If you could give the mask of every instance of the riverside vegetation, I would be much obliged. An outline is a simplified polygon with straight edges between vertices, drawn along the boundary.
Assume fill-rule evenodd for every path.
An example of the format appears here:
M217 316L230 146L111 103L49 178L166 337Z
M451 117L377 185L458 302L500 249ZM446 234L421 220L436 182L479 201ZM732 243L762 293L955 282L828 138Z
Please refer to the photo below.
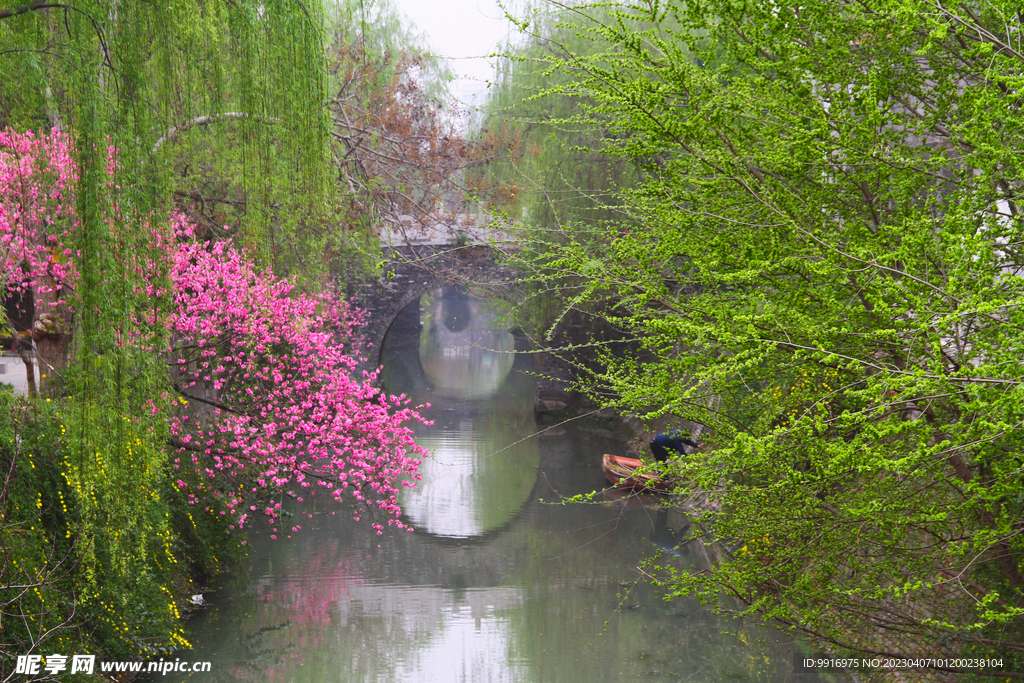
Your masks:
M527 39L512 52L481 136L508 141L512 153L475 179L483 199L522 223L521 264L538 301L528 314L540 339L557 339L565 325L589 319L617 331L585 349L601 362L589 365L580 385L603 405L710 426L711 447L670 464L683 496L701 490L719 509L702 517L705 538L727 541L733 556L712 571L679 575L652 565L669 598L691 594L726 611L780 622L839 653L996 656L1004 665L975 673L1007 679L1024 677L1024 415L1021 220L1020 212L1024 17L1014 3L901 0L756 3L710 0L651 0L647 2L548 4L524 12L519 24Z

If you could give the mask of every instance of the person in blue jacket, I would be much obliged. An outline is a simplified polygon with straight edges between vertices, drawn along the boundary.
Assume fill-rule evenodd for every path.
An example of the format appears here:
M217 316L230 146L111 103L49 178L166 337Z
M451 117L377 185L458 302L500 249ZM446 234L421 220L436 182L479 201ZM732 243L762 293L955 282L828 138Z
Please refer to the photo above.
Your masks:
M690 433L684 430L675 429L665 433L660 433L651 441L650 446L651 451L656 461L661 462L665 462L669 457L669 451L673 451L680 454L685 454L684 445L697 449L700 445L690 438Z

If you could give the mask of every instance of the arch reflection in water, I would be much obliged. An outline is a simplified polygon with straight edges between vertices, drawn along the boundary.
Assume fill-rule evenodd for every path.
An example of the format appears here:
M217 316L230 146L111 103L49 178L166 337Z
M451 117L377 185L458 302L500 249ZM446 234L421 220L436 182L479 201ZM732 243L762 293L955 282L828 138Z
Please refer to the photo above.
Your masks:
M420 470L422 478L415 488L403 490L400 502L407 517L418 530L449 537L469 537L480 536L499 528L511 520L528 500L536 480L539 455L535 440L530 440L502 450L503 439L493 437L474 439L472 434L449 432L419 436L418 442L429 449L433 456L422 464Z
M385 371L386 385L408 393L416 403L431 403L434 426L417 428L417 441L433 454L420 466L421 479L413 489L404 489L400 500L405 514L417 529L442 536L467 538L483 535L509 522L528 499L536 481L539 456L537 440L529 438L535 430L531 401L532 375L511 371L516 362L514 337L500 324L504 312L496 303L475 298L463 288L453 287L424 296L420 302L418 332L408 324L393 327L387 339L385 353L392 366L406 372ZM423 382L406 375L415 374L416 367L422 368ZM405 357L416 347L419 364Z

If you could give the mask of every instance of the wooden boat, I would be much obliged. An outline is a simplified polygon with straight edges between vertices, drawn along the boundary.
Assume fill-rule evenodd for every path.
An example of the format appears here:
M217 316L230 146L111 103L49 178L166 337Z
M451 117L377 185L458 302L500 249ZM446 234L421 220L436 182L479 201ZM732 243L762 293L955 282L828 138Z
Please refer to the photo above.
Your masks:
M671 487L670 483L654 474L648 473L635 473L643 464L640 460L616 455L604 454L602 464L604 473L609 482L617 488L646 492L667 493Z

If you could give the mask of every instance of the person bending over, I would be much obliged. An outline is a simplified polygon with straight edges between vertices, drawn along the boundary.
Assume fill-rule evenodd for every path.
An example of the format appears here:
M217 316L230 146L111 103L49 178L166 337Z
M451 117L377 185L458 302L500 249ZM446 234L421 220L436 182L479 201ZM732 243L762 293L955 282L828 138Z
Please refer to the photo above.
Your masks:
M698 448L699 444L692 440L689 432L677 429L664 433L659 434L650 442L650 449L654 457L657 462L666 462L670 455L669 450L679 454L685 454L684 445L690 446L692 448Z

